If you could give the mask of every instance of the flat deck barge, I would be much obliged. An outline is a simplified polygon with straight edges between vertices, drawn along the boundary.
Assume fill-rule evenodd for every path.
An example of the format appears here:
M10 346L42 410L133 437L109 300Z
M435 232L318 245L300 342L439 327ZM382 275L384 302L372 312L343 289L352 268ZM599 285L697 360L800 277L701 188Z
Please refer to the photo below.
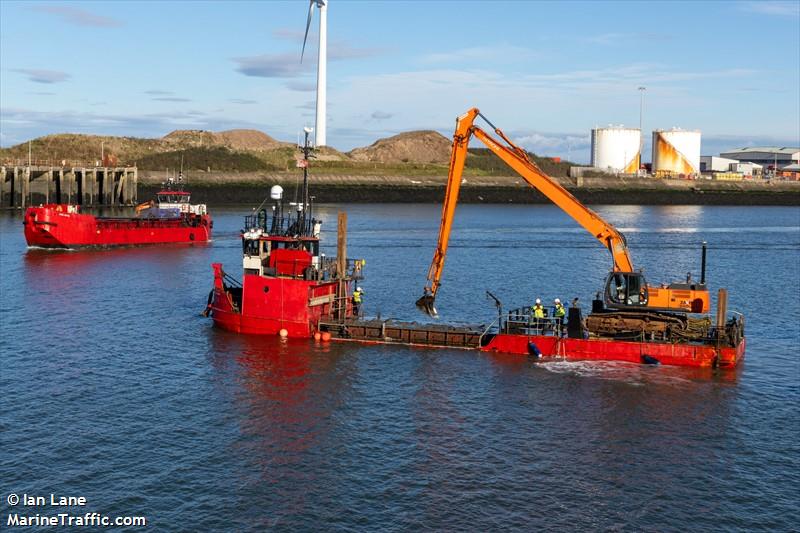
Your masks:
M694 367L734 368L744 357L746 343L744 335L744 318L736 313L727 323L723 320L691 339L658 338L644 333L626 338L615 338L594 334L584 329L580 309L571 308L571 317L565 321L549 318L534 318L524 311L518 309L501 316L490 326L456 326L374 319L320 320L317 331L329 333L332 340L379 344L397 344L433 348L453 348L505 353L537 357L557 357L580 360L622 361L643 364L659 364Z

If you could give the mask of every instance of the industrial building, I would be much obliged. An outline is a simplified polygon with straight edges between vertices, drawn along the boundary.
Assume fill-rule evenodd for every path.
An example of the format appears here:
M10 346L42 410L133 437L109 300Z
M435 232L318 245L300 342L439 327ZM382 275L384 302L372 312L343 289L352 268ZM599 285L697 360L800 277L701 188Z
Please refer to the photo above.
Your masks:
M593 128L591 134L591 164L595 169L614 173L633 174L637 173L640 167L641 132L639 129L610 126L606 128Z
M794 147L748 147L729 151L720 154L721 157L732 159L743 162L757 163L767 168L772 168L777 165L778 170L794 163L800 163L800 148Z
M706 173L729 172L742 174L742 176L758 177L763 174L763 165L755 163L738 161L738 160L714 156L701 156L700 161L700 173Z
M779 175L783 178L794 180L800 180L800 163L794 163L784 167L779 171Z
M715 156L701 156L700 161L700 171L704 173L717 172L725 172L729 171L732 164L739 164L738 160Z

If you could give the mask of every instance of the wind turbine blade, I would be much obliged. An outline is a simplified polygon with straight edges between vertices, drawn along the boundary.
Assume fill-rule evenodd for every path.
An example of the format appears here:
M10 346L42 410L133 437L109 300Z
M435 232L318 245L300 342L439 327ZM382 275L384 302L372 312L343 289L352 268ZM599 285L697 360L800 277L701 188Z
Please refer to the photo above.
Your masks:
M312 19L314 6L317 0L310 0L309 5L309 9L308 13L307 22L301 54L301 64L303 59L305 46L306 46L307 37L309 32L310 26Z

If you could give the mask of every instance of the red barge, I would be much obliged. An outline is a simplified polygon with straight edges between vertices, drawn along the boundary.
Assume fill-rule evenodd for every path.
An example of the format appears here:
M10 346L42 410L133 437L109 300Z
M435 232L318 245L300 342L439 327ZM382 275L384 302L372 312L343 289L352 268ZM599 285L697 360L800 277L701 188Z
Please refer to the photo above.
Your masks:
M80 212L80 206L68 204L48 204L28 208L23 216L24 232L28 246L51 248L73 248L126 246L173 243L201 243L211 240L213 223L205 204L190 204L190 193L181 189L171 181L156 194L154 200L140 205L136 208L137 217L98 217Z
M380 344L459 348L528 356L701 367L733 368L745 357L744 316L727 312L727 293L720 289L716 320L708 314L708 294L705 284L705 246L701 282L648 286L640 272L615 268L607 279L604 295L593 300L591 313L584 317L576 298L570 309L546 311L526 306L503 313L501 302L494 298L499 314L489 326L461 327L361 318L357 284L363 276L364 260L346 258L346 215L339 214L337 257L327 257L319 251L320 220L314 217L308 195L307 168L310 149L307 138L301 165L304 169L303 197L286 209L281 186L274 186L270 193L273 205L245 218L245 226L241 234L244 273L240 283L225 272L221 263L213 263L214 285L208 297L206 316L211 316L216 327L240 333L289 336ZM464 136L457 130L439 241L429 277L436 284L428 286L418 304L432 312L455 203L452 184L459 184L467 147ZM623 237L586 207L585 212L604 225L608 247L617 261L629 260Z

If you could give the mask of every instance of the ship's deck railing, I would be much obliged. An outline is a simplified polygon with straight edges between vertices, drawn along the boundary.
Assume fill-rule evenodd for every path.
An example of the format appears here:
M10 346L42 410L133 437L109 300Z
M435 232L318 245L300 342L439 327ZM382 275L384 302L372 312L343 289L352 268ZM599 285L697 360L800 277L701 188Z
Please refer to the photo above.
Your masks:
M304 221L294 213L288 215L278 216L273 213L271 214L263 209L253 214L245 217L245 231L249 231L255 229L260 229L264 234L282 236L313 237L315 232L315 225L319 222L314 219Z
M563 317L557 317L549 316L549 309L545 308L546 316L542 318L533 316L533 313L530 307L522 307L510 311L504 315L500 321L499 328L502 333L521 333L533 335L551 335L562 336L566 331L566 319Z

